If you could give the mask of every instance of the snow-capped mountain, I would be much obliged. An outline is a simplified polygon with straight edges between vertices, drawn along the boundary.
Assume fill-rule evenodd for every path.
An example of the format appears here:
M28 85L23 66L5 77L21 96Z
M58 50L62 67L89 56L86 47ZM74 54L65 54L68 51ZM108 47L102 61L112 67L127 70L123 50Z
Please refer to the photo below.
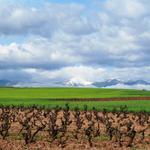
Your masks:
M139 89L150 89L150 83L146 81L142 80L135 80L123 81L116 79L109 79L111 80L107 80L102 82L94 82L93 84L95 87L104 88L102 87L107 88L124 88Z
M138 80L134 81L130 80L126 82L123 84L130 85L134 85L139 84L146 85L150 85L150 83L143 80Z
M117 79L111 79L103 81L92 82L84 79L75 77L76 78L71 78L70 80L63 82L59 81L59 82L54 81L56 82L42 83L30 83L32 84L26 83L19 83L10 80L0 79L0 87L87 87L104 88L119 88L136 89L145 89L150 90L150 82L148 82L144 80L134 80L124 81Z
M111 86L119 84L123 84L123 81L116 79L111 79L101 82L95 82L91 85L93 85L97 87L104 87Z
M85 87L92 86L92 82L79 78L73 78L63 84L67 85L65 86L78 87Z
M95 82L85 81L87 80L73 78L73 79L70 80L64 83L64 86L73 87L90 87L105 88L129 88L133 89L131 88L136 89L150 89L150 83L146 81L142 80L134 80L124 81L117 79L111 79L103 81Z

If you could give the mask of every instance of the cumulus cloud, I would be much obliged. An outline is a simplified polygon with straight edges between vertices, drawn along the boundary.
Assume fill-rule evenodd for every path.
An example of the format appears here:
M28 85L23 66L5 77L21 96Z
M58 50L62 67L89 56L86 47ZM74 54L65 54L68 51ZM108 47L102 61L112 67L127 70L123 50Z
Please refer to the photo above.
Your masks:
M17 79L18 82L23 85L35 85L35 84L40 86L41 85L50 86L55 85L53 86L59 85L64 83L73 82L79 83L79 82L87 84L94 82L100 82L109 79L120 79L123 81L133 80L134 81L139 79L144 76L144 80L149 81L150 81L150 79L149 75L150 69L149 67L139 68L120 68L116 69L108 68L95 68L88 66L75 66L71 67L65 67L58 70L51 70L31 69L26 69L20 70L16 72L16 70L11 71L11 80L12 79ZM9 75L7 79L10 79L10 77ZM9 73L10 73L10 72L6 72ZM26 78L25 80L23 79ZM132 76L131 74L132 72Z
M8 71L20 78L22 83L23 81L45 83L48 81L65 81L72 79L86 80L92 82L92 81L103 80L107 78L118 78L126 80L130 78L135 79L144 79L150 81L148 75L150 72L149 66L150 62L150 52L149 48L150 46L149 42L150 38L150 4L149 0L115 0L97 1L97 0L92 3L96 2L95 10L86 5L78 3L43 3L40 7L23 5L15 5L15 3L8 5L5 4L0 6L0 21L0 34L1 37L14 37L14 41L8 44L4 44L0 43L0 78L9 78ZM25 41L17 42L15 39L16 35L18 37L25 37ZM128 75L132 72L131 77ZM2 75L6 72L6 76Z
M4 7L0 7L1 14L0 15L0 19L4 20L0 23L0 34L8 35L17 34L17 35L24 34L34 34L46 37L51 37L54 32L58 30L62 30L71 34L87 34L91 32L94 30L88 21L87 18L82 17L81 14L84 13L84 6L79 4L47 4L39 8L33 7L27 7L12 5L8 5L10 6L9 8L7 4L2 6ZM2 19L5 18L5 20Z
M106 3L105 1L104 5L107 11L114 14L115 15L127 18L138 18L143 16L148 13L149 6L145 4L149 4L149 1L145 0L131 0L133 1L129 0L106 0Z

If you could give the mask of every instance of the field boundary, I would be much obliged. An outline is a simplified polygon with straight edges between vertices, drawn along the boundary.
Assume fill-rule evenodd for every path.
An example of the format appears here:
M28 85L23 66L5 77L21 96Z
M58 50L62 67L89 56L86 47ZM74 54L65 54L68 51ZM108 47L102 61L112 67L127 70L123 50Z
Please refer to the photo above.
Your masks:
M50 98L49 100L64 101L130 101L145 100L150 100L150 97L116 97L112 98Z

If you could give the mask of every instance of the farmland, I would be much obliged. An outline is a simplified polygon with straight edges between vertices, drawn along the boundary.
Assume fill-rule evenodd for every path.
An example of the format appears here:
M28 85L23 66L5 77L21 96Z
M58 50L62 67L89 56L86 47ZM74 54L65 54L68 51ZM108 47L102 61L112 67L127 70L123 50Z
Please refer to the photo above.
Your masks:
M107 102L107 99L104 101L96 101L92 100L88 101L70 101L70 99L78 98L79 100L82 98L108 98L108 99L114 97L114 98L118 98L119 97L123 99L125 97L133 97L133 100L134 100L134 97L140 97L138 98L145 97L150 97L150 91L136 90L131 90L111 89L105 89L85 88L0 88L0 104L3 105L22 105L26 106L37 105L41 106L43 105L47 107L52 108L56 107L58 105L62 107L64 107L67 102L72 110L74 108L77 106L82 110L85 104L86 105L88 106L88 109L93 109L91 108L95 107L99 110L103 110L103 108L105 108L109 110L111 110L115 107L117 108L122 105L127 105L129 110L132 111L142 111L140 110L150 111L150 101L146 100L138 101L133 101L128 100L128 101L124 100L120 101L111 101Z
M30 98L104 98L121 97L143 97L150 96L150 91L139 90L119 89L108 89L90 88L0 88L0 98L14 98L18 99L25 98L23 99Z
M29 149L57 150L62 149L89 150L93 149L98 150L104 149L111 150L116 150L149 149L150 147L150 99L150 91L140 90L103 89L88 88L0 88L0 149L16 150Z
M0 107L0 149L16 150L29 149L57 150L66 149L66 150L73 149L88 150L92 149L99 150L121 150L144 149L149 149L150 133L150 116L147 112L133 113L128 113L127 106L120 107L119 111L114 110L111 112L106 111L108 110L98 111L94 107L92 111L88 111L87 106L84 107L83 111L79 110L79 108L74 109L74 111L70 110L70 107L66 104L64 108L57 107L54 109L50 109L42 107L30 107L26 108L22 107L11 107L5 106Z

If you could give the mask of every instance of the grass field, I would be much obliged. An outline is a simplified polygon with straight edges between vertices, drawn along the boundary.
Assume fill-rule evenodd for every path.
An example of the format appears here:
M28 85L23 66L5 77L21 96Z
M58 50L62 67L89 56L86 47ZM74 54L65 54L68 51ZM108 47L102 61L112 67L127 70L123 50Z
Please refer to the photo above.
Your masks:
M94 107L99 110L103 110L104 108L111 111L112 110L115 108L117 108L117 109L121 106L127 105L129 111L142 111L144 110L150 112L150 101L131 101L108 101L110 102L104 101L100 102L90 101L81 102L77 101L78 102L64 101L53 101L45 99L44 100L38 99L4 99L2 100L0 100L0 104L7 105L20 105L29 106L33 105L46 106L48 108L55 108L57 106L65 107L65 104L68 103L71 109L74 109L76 107L80 108L82 110L84 107L84 105L87 105L89 110L90 110Z
M29 98L104 98L121 97L142 97L150 96L150 91L135 90L117 89L108 89L90 88L0 88L0 99L3 98L26 98L24 99Z
M127 105L129 110L134 111L139 111L143 110L148 111L150 112L150 101L143 100L141 101L113 101L109 102L105 101L101 102L90 101L80 102L57 101L51 99L60 98L102 98L123 97L150 97L150 91L135 90L131 90L111 89L107 89L87 88L0 88L0 104L7 105L35 105L42 105L46 106L50 108L54 108L57 105L64 107L66 103L70 103L69 104L72 109L76 107L77 106L81 109L82 109L84 105L88 105L88 108L91 109L95 107L100 110L104 108L111 110L115 107L118 108L122 105Z

